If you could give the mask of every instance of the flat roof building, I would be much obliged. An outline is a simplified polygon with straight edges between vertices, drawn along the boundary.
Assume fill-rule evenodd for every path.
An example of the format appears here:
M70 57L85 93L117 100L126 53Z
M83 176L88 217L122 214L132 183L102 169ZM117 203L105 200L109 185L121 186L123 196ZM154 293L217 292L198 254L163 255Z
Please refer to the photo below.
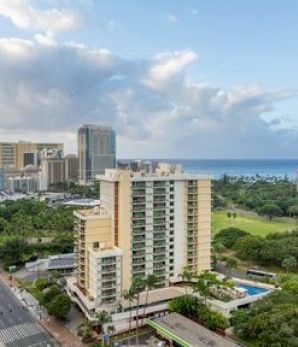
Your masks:
M234 342L216 334L208 329L177 313L172 313L158 319L151 320L151 319L146 320L148 324L156 330L158 334L159 334L176 345L184 347L235 347L240 346Z

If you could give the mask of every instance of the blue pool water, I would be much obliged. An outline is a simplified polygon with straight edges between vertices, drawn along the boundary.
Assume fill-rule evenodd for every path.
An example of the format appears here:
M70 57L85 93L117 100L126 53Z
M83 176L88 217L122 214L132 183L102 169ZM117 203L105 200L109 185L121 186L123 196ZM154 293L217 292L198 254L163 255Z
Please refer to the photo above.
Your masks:
M261 288L247 285L241 284L237 284L237 288L241 288L246 290L248 295L255 295L263 293L268 292L268 290L264 288Z

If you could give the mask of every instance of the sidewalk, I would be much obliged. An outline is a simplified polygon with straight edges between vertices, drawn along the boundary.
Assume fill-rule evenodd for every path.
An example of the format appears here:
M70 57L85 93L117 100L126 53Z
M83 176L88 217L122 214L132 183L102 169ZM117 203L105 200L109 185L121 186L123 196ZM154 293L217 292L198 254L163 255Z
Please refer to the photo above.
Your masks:
M0 266L0 275L2 279L7 285L11 287L13 292L18 300L25 306L29 309L31 313L35 316L40 323L54 338L60 345L62 347L84 347L88 345L82 343L79 338L73 334L64 326L62 322L53 317L49 316L44 308L40 306L37 300L29 293L25 290L20 290L15 279L9 280L9 274Z

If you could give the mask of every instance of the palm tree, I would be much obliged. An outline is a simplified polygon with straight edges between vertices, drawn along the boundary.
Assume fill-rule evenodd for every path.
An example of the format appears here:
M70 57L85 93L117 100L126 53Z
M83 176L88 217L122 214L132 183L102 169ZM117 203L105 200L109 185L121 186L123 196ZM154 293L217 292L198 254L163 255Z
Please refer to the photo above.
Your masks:
M148 306L148 301L149 291L155 288L156 288L158 282L158 278L154 275L153 274L149 274L144 280L146 289L146 299L143 314L142 323L143 325L143 319L146 313L146 310Z
M130 312L129 321L129 334L131 330L131 317L132 313L131 308L131 303L136 299L136 295L132 289L131 287L129 290L124 290L122 294L123 298L126 300L128 300L129 306L129 314Z
M103 310L104 311L97 312L95 315L96 322L95 320L95 326L99 328L99 332L101 332L101 330L104 334L104 324L112 322L112 321L111 317L107 311Z
M182 281L186 291L186 295L188 295L187 287L186 283L189 283L191 281L193 276L192 275L189 271L188 267L187 266L183 268L183 272L178 276L182 278Z
M206 306L207 302L207 298L211 295L211 287L215 285L217 285L221 282L217 279L216 275L206 270L199 275L197 277L197 282L195 283L194 290L195 292L199 292L200 296L204 297L204 303Z
M145 282L143 278L139 276L138 276L133 279L132 287L132 291L136 294L137 298L136 318L136 334L137 344L138 346L138 341L139 323L139 312L140 298L140 294L145 288Z
M93 333L92 328L92 323L91 323L87 321L87 322L81 324L77 326L77 332L80 337L81 337L83 342L87 342L92 340Z
M116 330L114 325L113 325L108 325L107 327L107 331L111 336Z

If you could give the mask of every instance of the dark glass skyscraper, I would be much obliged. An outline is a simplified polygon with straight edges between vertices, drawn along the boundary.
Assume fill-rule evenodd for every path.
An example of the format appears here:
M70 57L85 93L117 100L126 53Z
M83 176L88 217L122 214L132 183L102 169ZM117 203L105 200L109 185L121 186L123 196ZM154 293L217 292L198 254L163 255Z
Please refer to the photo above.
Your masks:
M78 129L78 146L79 168L79 182L83 184L94 179L96 175L104 174L106 168L116 168L116 137L115 132L110 126L93 125L87 124Z

